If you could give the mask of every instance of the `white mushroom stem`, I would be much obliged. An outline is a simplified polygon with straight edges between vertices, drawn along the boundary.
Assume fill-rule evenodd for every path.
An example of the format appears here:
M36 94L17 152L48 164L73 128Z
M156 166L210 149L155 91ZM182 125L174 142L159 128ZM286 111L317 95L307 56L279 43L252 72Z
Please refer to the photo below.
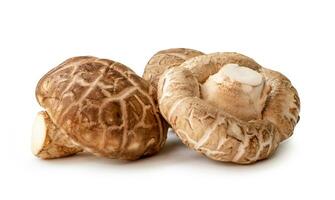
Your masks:
M52 121L46 111L42 111L37 114L33 125L32 138L32 144L31 149L33 154L40 158L45 159L49 159L63 157L72 155L82 151L82 149L73 143L71 139L59 129L56 126Z
M254 119L260 119L262 114L267 95L270 88L266 86L264 77L256 71L246 67L240 66L236 64L226 64L215 74L211 75L202 86L201 89L203 99L220 108L226 112L242 120L248 121Z

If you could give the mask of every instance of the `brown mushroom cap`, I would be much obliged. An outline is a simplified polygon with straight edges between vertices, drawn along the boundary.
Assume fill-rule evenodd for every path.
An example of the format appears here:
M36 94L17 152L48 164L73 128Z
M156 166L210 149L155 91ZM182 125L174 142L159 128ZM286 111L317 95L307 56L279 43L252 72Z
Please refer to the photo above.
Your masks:
M46 74L39 82L36 89L36 96L40 105L45 108L52 121L67 134L70 138L84 149L97 155L113 158L132 160L151 155L159 151L165 143L167 128L162 119L159 113L158 107L155 101L155 89L147 82L137 75L123 64L109 60L86 56L88 57L75 57L67 60Z
M183 48L170 48L172 49L168 49L160 51L153 55L145 67L144 72L142 77L146 80L147 80L156 88L157 88L158 82L161 75L167 69L178 66L188 59L201 55L205 54L201 52L193 49Z
M163 116L170 124L182 141L191 148L196 150L215 160L239 163L244 164L252 163L269 157L277 148L280 141L287 136L291 135L294 127L298 120L299 106L299 100L296 91L287 79L277 72L263 68L252 59L243 55L236 53L216 53L200 56L190 59L179 66L165 71L161 77L158 84L158 98L160 110ZM259 119L254 119L247 121L240 119L223 109L217 107L203 99L200 88L202 84L206 81L208 77L218 72L221 68L230 63L237 64L254 70L262 74L265 78L266 82L271 88L266 101L263 116Z
M261 73L265 76L266 82L272 89L269 94L265 107L263 111L263 118L277 125L280 131L281 141L282 141L290 137L293 133L295 125L299 122L300 100L298 94L296 90L292 85L289 79L280 73L263 67Z

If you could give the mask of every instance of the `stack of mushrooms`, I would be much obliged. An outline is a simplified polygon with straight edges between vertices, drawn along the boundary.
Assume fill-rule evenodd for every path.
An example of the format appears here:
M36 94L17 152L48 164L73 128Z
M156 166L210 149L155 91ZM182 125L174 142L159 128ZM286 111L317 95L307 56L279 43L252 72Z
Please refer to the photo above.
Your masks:
M70 58L44 75L38 83L36 89L37 102L45 109L38 113L33 126L32 145L33 154L42 159L49 159L65 157L84 151L98 156L126 160L135 160L156 154L163 148L167 138L167 129L171 128L185 145L213 160L243 164L248 164L268 158L275 152L281 142L290 137L299 118L300 102L297 92L288 79L280 73L263 67L250 58L238 53L217 53L207 54L191 49L178 48L160 51L151 58L145 68L142 79L129 68L119 62L87 56Z

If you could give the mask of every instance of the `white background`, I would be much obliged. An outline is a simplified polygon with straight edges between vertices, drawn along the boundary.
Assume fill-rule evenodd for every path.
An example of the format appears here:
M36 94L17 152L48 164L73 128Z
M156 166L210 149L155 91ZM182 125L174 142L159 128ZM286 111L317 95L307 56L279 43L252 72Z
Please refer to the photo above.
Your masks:
M157 199L307 199L335 199L334 182L335 178L334 149L335 134L334 130L335 76L335 8L331 1L198 1L127 1L34 1L1 0L0 5L0 85L1 97L0 122L1 126L0 155L0 199ZM30 139L32 122L37 111L41 110L34 97L35 85L41 76L67 58L79 55L90 55L117 60L129 66L141 75L147 61L156 51L174 47L185 47L197 49L207 53L219 51L235 51L243 53L253 58L264 66L281 72L290 78L299 93L301 100L301 120L297 126L294 135L280 146L278 151L271 159L248 166L228 164L212 161L188 149L175 137L171 135L164 149L157 156L134 162L124 162L95 157L87 154L83 154L69 158L47 161L37 159L30 153Z

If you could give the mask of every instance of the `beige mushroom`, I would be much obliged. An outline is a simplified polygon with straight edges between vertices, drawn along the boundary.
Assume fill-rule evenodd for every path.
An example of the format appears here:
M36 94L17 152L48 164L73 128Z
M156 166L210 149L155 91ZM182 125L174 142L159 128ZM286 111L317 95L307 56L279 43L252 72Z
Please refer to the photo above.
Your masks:
M142 77L146 80L148 80L156 89L159 79L159 78L163 72L167 69L178 66L188 59L201 55L205 54L201 52L196 50L184 48L170 48L172 49L168 49L160 51L153 55L153 56L149 61L145 67L144 72Z
M170 124L176 133L187 146L204 154L208 157L215 160L245 164L252 163L269 157L277 149L279 142L289 137L292 133L295 125L299 118L300 102L296 91L288 79L279 73L262 67L249 57L236 53L215 53L189 59L178 67L166 70L161 77L158 84L158 98L160 110L163 116Z
M36 96L39 103L46 111L53 123L76 144L81 148L96 155L112 158L132 160L157 153L165 143L166 139L167 127L164 122L159 113L158 106L155 102L156 91L149 83L137 75L123 64L109 60L86 56L88 57L75 57L67 60L63 63L46 74L39 82L36 89Z
M75 145L73 141L53 123L48 115L45 111L42 111L37 114L33 125L32 144L32 153L38 157L45 159L50 159L63 157L70 156L82 151L82 149L77 145Z

